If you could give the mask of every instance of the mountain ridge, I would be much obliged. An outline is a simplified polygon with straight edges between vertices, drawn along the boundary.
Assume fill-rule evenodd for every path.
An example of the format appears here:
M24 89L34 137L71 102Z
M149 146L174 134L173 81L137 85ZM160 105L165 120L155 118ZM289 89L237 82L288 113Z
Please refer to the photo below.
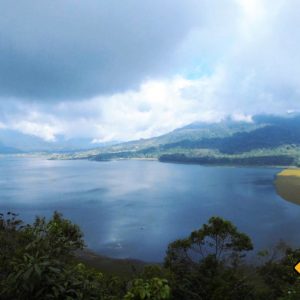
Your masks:
M207 164L215 164L270 165L298 165L300 162L300 115L287 116L283 117L268 115L259 115L254 117L252 122L235 121L230 119L217 123L210 124L198 122L176 129L169 133L157 137L122 143L111 146L75 153L71 155L58 155L53 159L90 159L98 161L104 161L114 159L127 159L132 158L149 159L156 159L166 162L183 162Z

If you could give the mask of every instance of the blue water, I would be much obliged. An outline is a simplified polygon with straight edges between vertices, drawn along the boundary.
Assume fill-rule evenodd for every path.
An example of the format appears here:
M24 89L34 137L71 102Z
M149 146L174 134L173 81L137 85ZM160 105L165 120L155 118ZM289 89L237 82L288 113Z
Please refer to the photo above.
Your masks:
M274 168L252 168L206 167L195 165L169 164L152 161L119 161L107 162L75 161L54 161L38 158L0 158L0 211L4 212L9 210L19 213L21 218L28 222L34 219L34 215L50 216L54 210L58 210L82 227L88 247L103 254L115 257L128 257L151 261L162 261L168 243L175 239L184 237L207 221L210 216L217 215L229 219L237 225L240 230L250 235L258 250L272 245L281 239L293 245L300 245L299 230L300 226L300 206L285 201L276 194L273 184L274 177L278 170Z

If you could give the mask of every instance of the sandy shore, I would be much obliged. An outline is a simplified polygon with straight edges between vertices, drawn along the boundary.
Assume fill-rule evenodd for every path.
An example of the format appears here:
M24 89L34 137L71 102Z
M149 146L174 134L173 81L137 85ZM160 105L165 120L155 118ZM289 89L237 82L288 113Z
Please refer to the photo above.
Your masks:
M277 176L275 182L276 190L279 195L286 200L300 205L300 169L290 169L290 168L284 170L277 174Z

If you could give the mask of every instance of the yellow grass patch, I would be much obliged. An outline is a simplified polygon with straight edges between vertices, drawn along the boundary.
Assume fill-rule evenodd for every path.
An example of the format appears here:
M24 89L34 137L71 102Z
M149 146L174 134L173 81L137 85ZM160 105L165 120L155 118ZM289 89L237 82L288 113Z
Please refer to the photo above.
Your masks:
M279 173L276 178L275 182L276 188L277 193L284 199L289 201L300 205L300 169L286 169Z
M293 176L300 177L300 169L287 169L285 170L284 170L277 175L279 176Z

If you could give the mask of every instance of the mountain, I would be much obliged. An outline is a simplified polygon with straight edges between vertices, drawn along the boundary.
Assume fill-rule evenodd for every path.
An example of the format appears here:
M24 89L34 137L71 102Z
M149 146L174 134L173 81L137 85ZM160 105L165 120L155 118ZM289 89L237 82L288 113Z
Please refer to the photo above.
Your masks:
M149 139L144 139L86 151L78 152L74 154L56 157L57 158L84 158L96 160L124 159L129 158L154 158L164 162L178 162L208 164L245 165L300 165L300 115L291 115L283 117L268 115L259 115L254 117L252 122L239 122L228 119L218 123L211 124L200 122L194 123L161 136Z
M25 153L40 152L46 152L50 153L57 152L62 153L66 152L68 153L76 151L81 151L89 149L95 148L95 144L91 144L91 139L87 138L75 139L67 139L62 136L58 136L55 141L46 141L41 138L35 136L24 134L20 132L14 130L4 129L0 129L0 153L5 154Z

